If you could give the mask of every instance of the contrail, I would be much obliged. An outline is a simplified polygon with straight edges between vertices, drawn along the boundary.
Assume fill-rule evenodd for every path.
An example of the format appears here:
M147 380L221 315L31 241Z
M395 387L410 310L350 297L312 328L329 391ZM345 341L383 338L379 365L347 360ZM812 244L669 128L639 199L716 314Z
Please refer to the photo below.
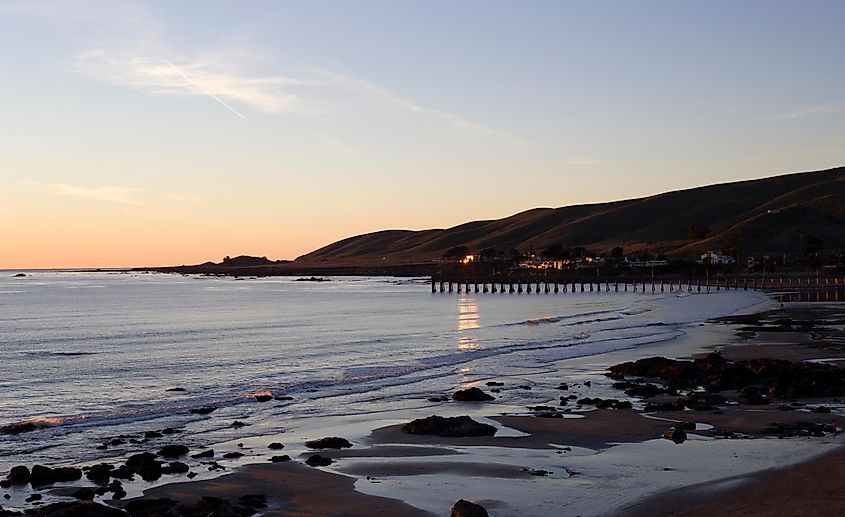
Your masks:
M236 110L236 109L229 105L217 96L204 88L192 78L169 60L165 59L166 62L183 77L203 93L207 95L215 100L235 114L242 119L246 120L246 117Z

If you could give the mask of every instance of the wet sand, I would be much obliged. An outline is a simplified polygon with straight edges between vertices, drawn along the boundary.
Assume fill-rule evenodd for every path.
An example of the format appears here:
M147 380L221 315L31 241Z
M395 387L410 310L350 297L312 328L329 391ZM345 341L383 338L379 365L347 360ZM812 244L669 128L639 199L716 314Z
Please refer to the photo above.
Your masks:
M350 517L388 516L429 517L430 514L397 500L363 494L355 490L355 478L328 472L293 462L265 465L247 465L232 473L214 479L195 482L176 483L153 488L145 493L145 498L171 498L181 503L193 504L203 496L211 495L233 501L246 494L262 494L267 496L269 506L262 513L267 516L290 517L329 517L342 515Z
M686 487L658 495L626 508L617 514L634 517L652 517L656 515L692 517L737 516L791 516L814 517L845 515L845 447L840 447L834 452L798 465L725 480Z

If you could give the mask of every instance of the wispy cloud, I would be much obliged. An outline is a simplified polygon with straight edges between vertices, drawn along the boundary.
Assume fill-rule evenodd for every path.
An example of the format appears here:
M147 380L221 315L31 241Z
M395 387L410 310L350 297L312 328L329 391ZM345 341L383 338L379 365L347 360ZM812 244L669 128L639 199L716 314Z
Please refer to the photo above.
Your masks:
M246 53L222 52L208 52L192 56L168 57L165 51L151 52L147 49L132 46L114 49L99 48L77 54L72 61L73 68L105 82L132 88L151 95L178 96L206 96L221 104L240 118L247 118L231 104L243 105L257 111L269 113L293 113L311 115L322 113L328 108L326 104L306 99L299 95L285 90L297 85L306 85L308 81L287 76L251 74L240 64L251 59Z
M111 186L86 187L59 183L49 185L51 192L56 195L76 197L107 201L123 204L141 204L141 202L136 196L141 189L127 187Z
M361 91L375 95L384 101L401 107L408 111L437 117L457 127L471 130L486 134L497 138L514 142L524 142L524 141L507 133L486 127L467 120L457 115L432 108L426 107L405 98L389 90L365 80L321 70L322 74L340 86L349 89Z
M763 120L788 120L799 119L816 116L841 113L845 112L845 105L821 105L819 106L813 106L779 114L764 118Z

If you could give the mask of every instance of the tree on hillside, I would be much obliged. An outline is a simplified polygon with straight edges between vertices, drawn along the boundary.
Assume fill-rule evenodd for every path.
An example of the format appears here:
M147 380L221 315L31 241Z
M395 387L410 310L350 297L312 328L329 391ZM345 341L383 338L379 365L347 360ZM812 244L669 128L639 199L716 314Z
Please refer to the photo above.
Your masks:
M616 260L620 260L624 258L624 251L623 247L619 246L615 246L617 247L612 248L610 252L611 259L612 258Z
M466 246L455 246L446 251L443 256L444 259L460 259L465 257L470 254L470 249Z

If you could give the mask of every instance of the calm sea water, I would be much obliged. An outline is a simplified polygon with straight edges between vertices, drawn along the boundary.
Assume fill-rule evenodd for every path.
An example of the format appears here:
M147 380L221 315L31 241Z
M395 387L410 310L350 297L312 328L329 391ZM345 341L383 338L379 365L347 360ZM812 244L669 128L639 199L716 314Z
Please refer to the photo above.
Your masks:
M365 413L394 404L449 392L462 382L525 374L563 358L587 355L678 337L686 324L733 311L760 301L755 294L691 296L593 293L563 294L431 294L425 281L381 278L336 278L324 283L298 282L289 278L235 279L154 274L38 272L14 279L11 272L0 272L0 393L0 425L34 420L44 429L16 436L0 436L0 472L17 463L72 463L117 454L120 450L98 451L93 446L117 434L167 427L188 428L182 439L203 445L225 437L232 419L247 418L271 429L288 418L312 415ZM294 397L291 401L269 403L258 416L254 395L265 391ZM189 409L209 405L220 407L213 419L191 415Z

